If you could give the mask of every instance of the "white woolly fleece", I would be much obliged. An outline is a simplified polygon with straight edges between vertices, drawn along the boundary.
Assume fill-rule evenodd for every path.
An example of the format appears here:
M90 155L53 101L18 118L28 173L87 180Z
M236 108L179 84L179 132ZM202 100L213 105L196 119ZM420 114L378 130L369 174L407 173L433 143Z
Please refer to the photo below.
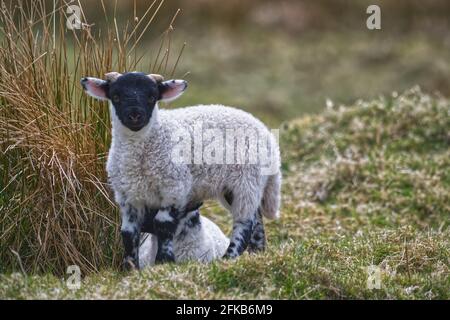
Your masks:
M182 208L189 202L199 202L212 198L219 199L231 212L235 220L251 218L260 206L264 216L268 218L277 218L280 200L280 185L281 181L279 149L274 137L264 124L250 114L241 110L220 105L203 105L172 110L160 110L156 104L149 124L138 132L134 132L122 125L111 104L112 132L112 142L107 163L107 172L118 203L130 203L140 211L145 206L156 209L172 206ZM197 148L194 144L199 135L207 136L209 128L226 134L227 130L254 130L258 135L260 141L265 139L271 142L274 149L269 159L270 165L274 169L271 175L264 174L265 163L256 155L257 162L249 164L205 164L205 159L201 159L199 164L173 162L174 149L180 147L180 141L172 138L177 134L191 141L190 150ZM202 151L211 149L215 139L203 139ZM225 201L223 196L225 192L232 192L233 200L230 208ZM256 150L249 147L246 151L249 156L255 156ZM234 143L226 141L226 150L232 149ZM237 150L234 150L234 157L238 157Z

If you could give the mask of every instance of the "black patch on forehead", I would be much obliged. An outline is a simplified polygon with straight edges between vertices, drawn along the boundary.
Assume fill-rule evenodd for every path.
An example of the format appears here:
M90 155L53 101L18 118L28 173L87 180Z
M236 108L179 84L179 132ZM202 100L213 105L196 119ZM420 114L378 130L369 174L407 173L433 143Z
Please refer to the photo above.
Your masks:
M130 73L125 73L118 77L115 81L110 84L110 94L115 92L119 92L123 94L145 94L149 95L152 94L158 96L159 94L158 87L155 81L149 77L145 74L140 72L128 72Z

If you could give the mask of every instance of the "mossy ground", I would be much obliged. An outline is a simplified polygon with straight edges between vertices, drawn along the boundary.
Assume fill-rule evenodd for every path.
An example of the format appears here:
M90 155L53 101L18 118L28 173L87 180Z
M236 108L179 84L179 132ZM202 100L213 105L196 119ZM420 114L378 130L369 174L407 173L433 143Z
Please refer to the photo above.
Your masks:
M107 270L83 278L80 290L67 289L65 281L54 276L24 276L19 273L0 275L0 297L28 299L67 298L144 298L185 298L198 299L221 298L344 299L353 298L412 299L450 299L450 293L450 135L450 102L443 97L426 95L416 88L401 95L396 94L367 102L361 101L350 107L332 106L320 115L306 116L285 124L280 137L284 163L283 205L281 219L267 223L268 249L265 253L254 255L245 254L235 261L218 261L210 265L194 263L162 265L139 272L125 273ZM230 230L229 216L212 202L202 209L203 214L213 218L226 232ZM369 266L379 267L381 289L371 289L367 286Z

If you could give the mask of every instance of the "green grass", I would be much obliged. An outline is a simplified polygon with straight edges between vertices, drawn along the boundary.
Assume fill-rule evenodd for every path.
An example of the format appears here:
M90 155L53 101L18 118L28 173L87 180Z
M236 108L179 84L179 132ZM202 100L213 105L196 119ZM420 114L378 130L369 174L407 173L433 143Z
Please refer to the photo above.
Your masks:
M394 90L401 92L417 85L430 92L436 90L447 95L450 93L450 47L447 34L441 37L435 36L429 32L417 30L406 33L392 33L389 29L376 32L361 29L341 31L309 32L291 34L283 31L267 29L263 31L247 26L240 32L230 32L218 27L205 29L200 32L177 30L176 40L188 42L176 74L179 78L186 72L191 72L187 76L190 86L181 100L174 102L174 106L181 106L203 103L220 103L240 107L256 115L271 126L278 126L285 120L313 113L321 113L325 107L328 98L338 104L350 104L359 99L371 100L382 94L389 94Z
M24 275L17 273L0 275L0 298L42 299L65 298L143 298L187 298L198 299L219 298L346 299L350 298L391 299L450 299L450 173L450 101L439 96L430 96L415 88L401 95L396 94L367 102L361 101L352 106L331 108L320 115L307 116L285 123L281 140L284 164L283 206L281 220L267 223L269 249L264 254L245 255L234 261L218 261L209 265L194 263L162 265L139 272L123 273L113 270L106 270L84 277L80 290L73 291L67 288L64 279L49 275ZM203 214L213 218L226 232L230 230L229 216L215 205L207 205L202 210ZM381 274L381 289L367 289L368 266L379 266Z

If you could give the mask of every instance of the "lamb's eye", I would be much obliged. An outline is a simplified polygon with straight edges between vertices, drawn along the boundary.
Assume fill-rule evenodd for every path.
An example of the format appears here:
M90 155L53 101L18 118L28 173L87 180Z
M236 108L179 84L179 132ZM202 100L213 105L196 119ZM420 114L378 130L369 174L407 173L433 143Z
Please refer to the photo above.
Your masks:
M148 98L148 103L150 104L154 104L155 102L155 97L151 96Z
M120 98L119 95L115 94L114 96L113 94L113 99L112 99L114 103L119 103L120 102Z

